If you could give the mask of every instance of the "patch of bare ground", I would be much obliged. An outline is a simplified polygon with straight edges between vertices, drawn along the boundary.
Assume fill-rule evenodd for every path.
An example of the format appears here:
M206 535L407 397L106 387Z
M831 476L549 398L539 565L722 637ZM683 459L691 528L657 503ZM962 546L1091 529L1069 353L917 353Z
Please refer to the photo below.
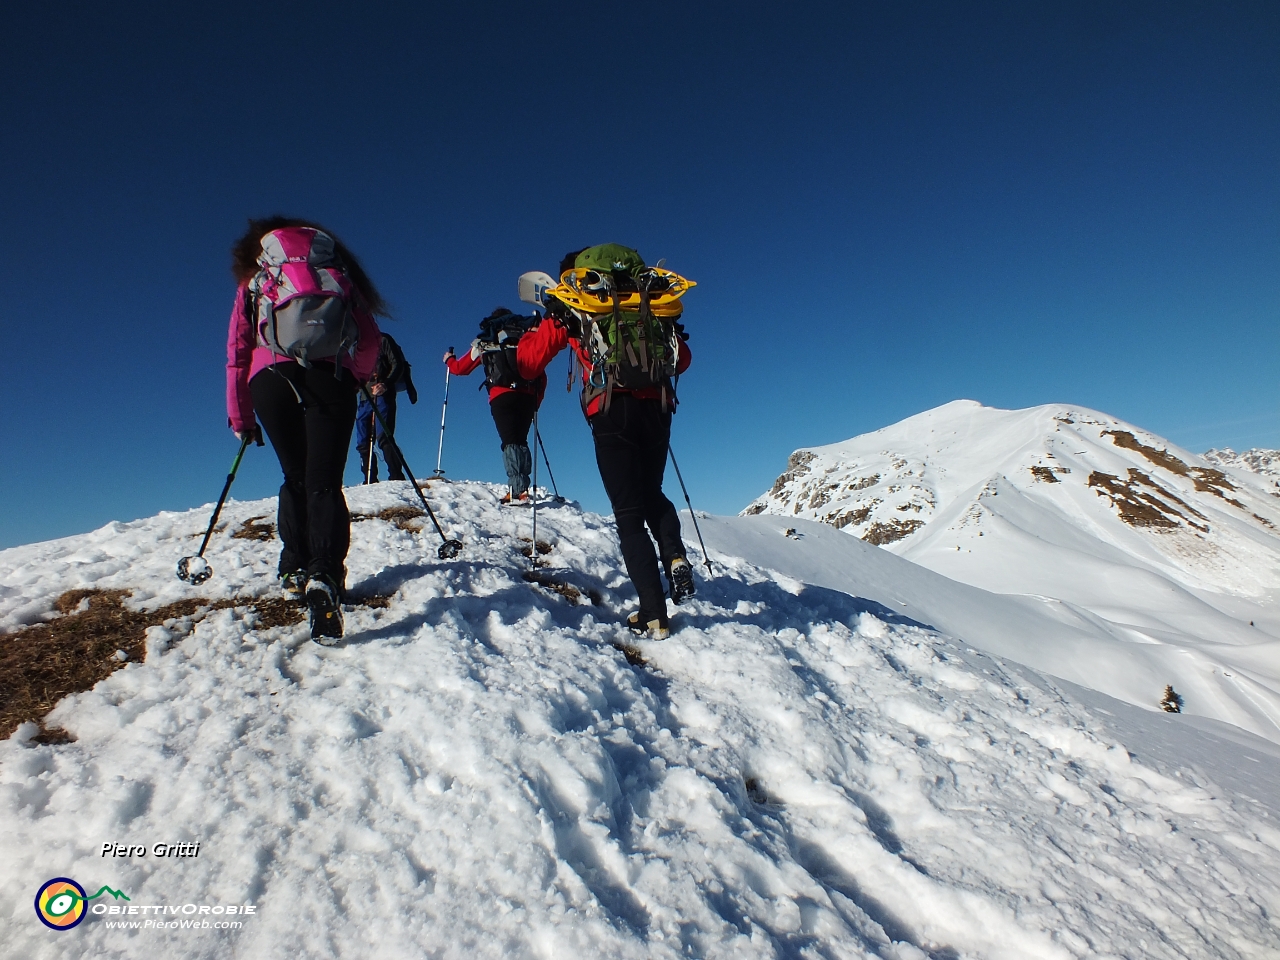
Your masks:
M234 605L234 601L183 600L149 612L130 611L122 606L127 590L75 590L62 594L54 604L63 617L5 635L0 658L0 739L7 739L21 722L42 719L64 695L89 689L129 661L142 659L145 653L145 629L171 619L191 616L202 608L218 609ZM42 723L38 741L47 743L68 742L69 735L44 728ZM127 660L116 659L118 649L127 654Z
M1183 461L1164 450L1160 450L1142 443L1129 431L1104 430L1101 435L1111 436L1114 444L1119 447L1136 451L1140 453L1151 462L1181 476L1189 476L1189 468Z
M759 806L782 806L781 801L772 796L761 781L757 778L748 776L744 780L744 786L750 801Z
M1165 529L1178 527L1181 521L1187 519L1173 507L1154 496L1135 488L1135 480L1123 480L1113 475L1095 471L1089 476L1088 485L1096 490L1100 496L1105 496L1110 499L1122 521L1134 527Z
M1033 465L1029 469L1035 481L1049 483L1058 483L1060 482L1051 468L1040 465Z
M779 495L788 483L807 472L808 466L817 456L809 451L801 450L795 452L789 457L787 470L777 478L771 490L771 494L775 496Z
M522 574L524 580L542 587L558 594L575 604L582 602L583 592L573 585L563 581L544 571L530 570ZM593 605L598 606L602 604L602 598L597 591L589 589L585 592L589 600Z
M385 509L375 514L351 514L352 523L375 519L382 520L392 523L398 528L407 532L420 532L423 525L415 522L426 515L422 509L410 506L393 506Z
M875 522L863 535L861 539L874 545L883 545L901 540L923 526L924 522L916 519L904 520L895 518L892 522Z
M1148 475L1135 468L1128 468L1129 483L1135 483L1147 486L1158 493L1159 497L1176 504L1189 514L1207 522L1207 518L1176 495L1159 484ZM1192 525L1202 530L1208 530L1207 526L1202 527L1196 524L1187 517L1183 517Z
M261 541L268 541L275 538L275 525L269 522L259 522L267 520L266 514L246 519L237 530L230 535L234 538Z
M553 546L548 542L539 539L536 544L537 554L545 556L552 552ZM530 538L519 538L524 545L520 548L520 552L526 557L532 557L533 553L533 548L530 544Z
M1276 529L1275 525L1269 520L1253 512L1252 516L1257 521L1270 529Z
M744 510L744 515L750 516L762 514L767 509L767 505L764 501L759 501L752 504Z
M623 654L628 663L632 666L641 667L646 667L648 662L639 649L632 645L616 641L610 645Z
M302 604L282 597L238 597L216 600L189 598L148 611L128 610L122 604L130 591L77 589L64 593L53 603L61 617L4 635L0 650L0 739L8 739L21 722L36 721L42 726L34 741L40 743L66 743L73 739L63 730L45 727L42 720L58 701L69 694L88 690L128 662L144 660L146 629L172 620L205 615L220 609L241 608L253 611L256 629L290 626L306 618ZM385 609L391 599L382 595L353 600L355 605ZM118 659L117 651L123 651L128 659Z
M1233 491L1238 489L1223 472L1212 468L1192 467L1164 450L1160 450L1143 444L1127 431L1117 431L1105 430L1102 435L1110 435L1117 446L1137 451L1153 463L1181 476L1191 479L1197 491L1209 493L1242 510L1246 510L1245 506L1239 501L1227 496L1224 491Z

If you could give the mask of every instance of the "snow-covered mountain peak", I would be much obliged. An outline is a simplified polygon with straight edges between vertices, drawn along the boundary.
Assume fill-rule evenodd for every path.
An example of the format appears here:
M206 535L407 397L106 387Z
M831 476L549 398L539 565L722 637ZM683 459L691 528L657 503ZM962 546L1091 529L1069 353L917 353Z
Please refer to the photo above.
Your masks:
M1259 485L1131 424L1087 408L1054 403L1010 412L960 399L868 434L838 443L796 451L771 490L747 507L744 514L767 513L818 520L917 560L940 548L954 553L975 549L969 538L982 537L986 555L1008 525L1049 544L1094 542L1089 551L1108 561L1122 557L1189 585L1255 595L1280 585L1280 502Z

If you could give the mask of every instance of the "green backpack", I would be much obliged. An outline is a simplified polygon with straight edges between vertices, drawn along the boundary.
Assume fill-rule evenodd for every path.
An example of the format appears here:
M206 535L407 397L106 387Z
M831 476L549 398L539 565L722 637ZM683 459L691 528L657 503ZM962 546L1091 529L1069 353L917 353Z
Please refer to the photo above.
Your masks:
M611 311L587 315L583 330L586 347L591 358L593 371L583 395L584 407L603 392L607 409L614 387L635 390L657 387L664 388L664 399L670 387L668 380L675 375L679 352L679 340L672 317L658 317L649 306L649 284L657 276L648 270L643 260L635 250L618 244L603 244L583 250L575 260L575 268L595 271L614 303ZM624 309L619 304L618 293L639 293L639 309Z
M580 252L575 260L574 267L593 270L603 274L614 273L624 273L634 279L646 269L646 264L636 250L618 244L608 243L587 248Z

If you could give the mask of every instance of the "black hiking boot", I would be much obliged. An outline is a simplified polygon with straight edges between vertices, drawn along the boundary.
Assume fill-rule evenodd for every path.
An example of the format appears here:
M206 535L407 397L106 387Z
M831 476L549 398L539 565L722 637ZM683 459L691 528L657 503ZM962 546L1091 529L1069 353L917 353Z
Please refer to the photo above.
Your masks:
M306 587L306 599L310 616L311 637L313 641L325 645L334 645L343 635L343 621L339 589L329 576L322 574L315 574L308 579Z
M673 602L679 604L696 594L696 588L692 573L692 568L685 557L677 557L672 561L668 575L670 588L670 597Z

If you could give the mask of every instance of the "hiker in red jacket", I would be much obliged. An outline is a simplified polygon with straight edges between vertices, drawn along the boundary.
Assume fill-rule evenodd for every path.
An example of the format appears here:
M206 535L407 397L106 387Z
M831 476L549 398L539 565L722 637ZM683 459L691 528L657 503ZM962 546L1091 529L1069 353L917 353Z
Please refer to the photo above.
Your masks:
M508 478L509 490L502 503L528 503L530 479L533 464L528 437L535 413L545 394L548 377L541 371L525 379L515 370L514 355L518 344L535 318L518 317L505 307L499 307L481 322L481 334L473 343L468 354L458 358L451 350L444 355L444 361L452 375L465 376L484 365L491 413L501 441L504 465Z
M695 588L675 507L661 490L676 400L670 379L650 387L627 389L612 384L602 390L593 374L592 357L585 345L581 318L553 299L546 320L521 338L517 348L518 369L521 377L537 377L566 345L574 350L583 368L583 409L591 427L600 475L613 509L624 563L639 597L640 609L629 618L628 625L637 633L657 640L669 636L669 624L658 561L667 572L672 600L678 604L694 594ZM691 363L691 354L681 328L676 374L683 373Z

